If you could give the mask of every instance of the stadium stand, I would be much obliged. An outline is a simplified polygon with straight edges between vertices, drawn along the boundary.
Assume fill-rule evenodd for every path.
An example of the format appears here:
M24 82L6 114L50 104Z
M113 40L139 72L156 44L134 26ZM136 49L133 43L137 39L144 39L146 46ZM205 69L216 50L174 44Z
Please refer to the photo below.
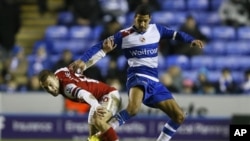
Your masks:
M165 69L172 65L179 65L183 70L183 77L190 77L192 80L196 78L197 70L198 70L204 67L214 73L211 73L211 80L216 81L218 78L218 72L225 67L232 69L234 77L241 81L244 75L244 71L250 68L249 62L250 46L249 48L250 38L250 27L244 26L238 28L222 24L218 13L220 6L224 1L224 0L167 0L157 0L160 2L161 10L152 13L152 22L154 22L165 25L173 29L177 29L185 20L187 16L191 14L197 22L202 33L208 37L209 41L205 46L202 55L198 55L190 57L174 54L168 54L167 56L163 56L162 69ZM40 39L35 42L32 47L31 54L33 54L38 47L42 45L45 46L50 54L50 58L51 62L56 62L64 49L70 49L75 56L73 57L78 59L82 52L98 41L104 27L101 23L94 26L82 26L74 24L74 16L72 11L67 11L59 11L56 18L57 22L49 26L45 29L43 38ZM110 58L108 57L95 64L100 68L104 76L106 73L106 66L108 66ZM122 27L127 27L131 25L133 20L134 14L133 12L126 14L126 21ZM125 57L119 57L117 61L119 69L125 69L126 61ZM32 60L32 55L27 55L28 60Z
M62 25L54 25L47 27L47 28L45 32L45 40L61 39L67 39L68 37L68 28L66 26Z
M195 0L187 0L187 10L192 11L197 11L195 10L204 11L209 9L209 0L197 0L199 1Z
M186 4L185 0L174 0L176 1L168 0L159 1L161 0L158 1L161 2L161 10L164 11L170 11L168 10L175 11L182 11L186 10Z
M237 36L239 40L250 40L250 27L242 26L244 27L239 27L236 32L237 32Z
M59 12L57 16L57 25L64 25L69 27L73 25L74 23L74 16L72 12L68 11L62 11L64 12Z
M69 30L68 35L70 39L84 39L82 40L87 39L91 39L92 31L91 27L89 26L73 26L69 28Z

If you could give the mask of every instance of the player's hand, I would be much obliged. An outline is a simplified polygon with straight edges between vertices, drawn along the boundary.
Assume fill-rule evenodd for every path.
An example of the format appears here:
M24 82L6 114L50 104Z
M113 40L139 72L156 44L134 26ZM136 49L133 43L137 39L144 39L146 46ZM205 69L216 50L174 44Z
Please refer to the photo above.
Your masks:
M102 106L98 106L97 108L96 106L95 112L96 116L101 117L105 117L103 116L107 113L107 109L106 108Z
M203 42L200 40L193 40L191 43L191 47L196 47L203 48L204 46Z
M73 62L69 65L69 69L75 72L75 73L82 74L85 69L86 65L82 60L79 59Z
M116 48L117 45L115 44L113 39L109 38L108 38L104 40L103 44L103 48L102 48L105 53L107 53L111 51L115 48Z
M107 121L112 117L112 113L104 107L100 106L99 105L96 109L95 114L96 118L100 118L102 120L106 122Z

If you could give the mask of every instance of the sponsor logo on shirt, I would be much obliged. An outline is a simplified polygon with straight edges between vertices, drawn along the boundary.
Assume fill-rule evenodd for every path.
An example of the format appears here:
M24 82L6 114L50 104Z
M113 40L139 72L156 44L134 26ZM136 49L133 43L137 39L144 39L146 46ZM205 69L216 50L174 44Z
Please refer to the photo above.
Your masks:
M153 49L150 49L146 50L148 49L135 50L131 50L130 53L132 56L145 55L149 55L157 53L157 48Z

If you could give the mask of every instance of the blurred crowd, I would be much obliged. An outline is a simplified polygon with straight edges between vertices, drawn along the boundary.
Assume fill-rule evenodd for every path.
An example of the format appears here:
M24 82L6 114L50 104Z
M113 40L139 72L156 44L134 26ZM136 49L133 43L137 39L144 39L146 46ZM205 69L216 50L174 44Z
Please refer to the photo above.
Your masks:
M60 57L53 62L46 44L38 41L32 50L32 54L25 54L24 47L15 44L15 36L20 28L20 8L21 2L9 0L0 0L0 44L1 48L0 77L0 91L7 93L17 92L38 91L43 91L39 85L37 74L43 69L50 69L54 70L69 65L72 61L76 59L75 54L69 49L65 49L60 53ZM64 6L57 10L58 14L66 11L73 13L73 20L61 24L59 20L57 25L62 24L68 27L76 25L93 27L104 26L98 35L97 41L108 37L123 28L132 24L132 18L129 22L128 17L134 10L138 4L145 3L151 6L153 12L162 11L162 0L64 0ZM169 65L160 69L159 78L168 89L174 93L179 94L215 95L220 94L249 94L250 90L250 69L246 69L242 71L243 81L239 82L235 80L229 68L221 68L217 81L210 81L208 77L210 70L204 67L197 69L197 75L195 80L184 77L182 67L175 65ZM86 76L105 82L115 87L121 91L126 91L125 83L126 81L126 62L118 50L115 50L107 55L108 59L108 65L101 68L98 64L90 68L84 72ZM217 4L217 9L212 8L212 2L219 0L206 0L210 4L205 11L217 11L221 18L221 25L231 26L235 28L242 26L250 26L249 2L246 0L224 0ZM165 40L162 40L159 46L159 53L164 57L170 55L175 55L182 54L190 58L194 56L203 54L203 49L195 48L189 48L187 44ZM176 25L176 29L188 33L196 38L203 40L206 45L212 40L201 31L195 17L191 14L188 14L182 24ZM47 5L46 0L36 0L39 7L39 12L42 16L45 12L49 12ZM186 2L190 0L182 0ZM124 63L116 63L119 61Z

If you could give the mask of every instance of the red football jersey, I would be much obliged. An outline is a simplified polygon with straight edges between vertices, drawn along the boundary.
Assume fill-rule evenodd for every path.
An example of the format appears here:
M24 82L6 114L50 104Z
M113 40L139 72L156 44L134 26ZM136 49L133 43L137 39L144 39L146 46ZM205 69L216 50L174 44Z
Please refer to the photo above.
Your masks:
M115 88L108 85L100 81L93 79L87 77L83 75L77 74L71 71L66 67L62 68L61 68L56 71L55 74L58 78L60 83L60 94L61 94L65 97L70 99L74 101L83 102L82 99L77 99L77 94L79 91L79 90L83 89L87 91L93 95L98 101L101 100L101 97L111 92L112 91L116 90Z

